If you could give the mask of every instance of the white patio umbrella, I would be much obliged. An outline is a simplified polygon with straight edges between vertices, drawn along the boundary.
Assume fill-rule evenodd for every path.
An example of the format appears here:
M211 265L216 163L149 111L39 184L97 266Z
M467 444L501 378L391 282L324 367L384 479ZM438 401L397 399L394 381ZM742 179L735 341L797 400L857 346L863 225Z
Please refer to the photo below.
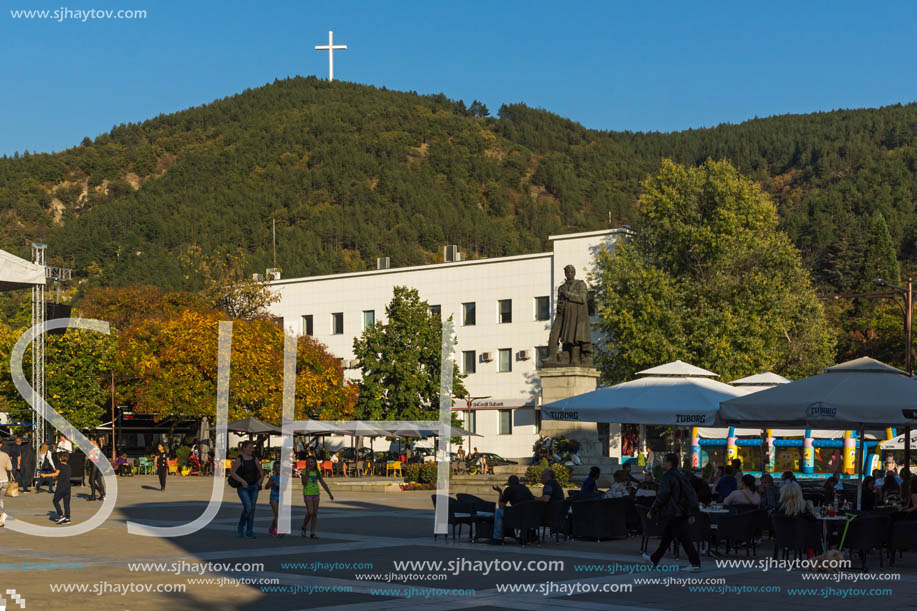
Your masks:
M917 425L917 384L902 371L868 357L863 357L827 368L823 373L758 392L722 401L719 414L720 420L728 424L747 425L756 423L794 428L828 428L832 429L901 427Z
M639 372L637 379L557 401L542 407L542 419L594 422L620 422L653 425L687 427L712 425L716 422L720 402L743 395L746 391L712 379L716 374L680 361L670 363Z
M720 417L725 423L748 424L753 422L799 428L829 427L858 429L862 441L865 428L911 427L917 424L917 384L902 371L867 356L826 368L824 373L749 395L725 401L721 404ZM862 463L863 443L858 445L857 472L862 477ZM861 500L861 478L858 487L858 508Z
M906 435L903 433L896 437L880 443L878 447L882 450L901 450L905 449L905 443ZM911 448L917 447L917 430L911 431L910 444Z

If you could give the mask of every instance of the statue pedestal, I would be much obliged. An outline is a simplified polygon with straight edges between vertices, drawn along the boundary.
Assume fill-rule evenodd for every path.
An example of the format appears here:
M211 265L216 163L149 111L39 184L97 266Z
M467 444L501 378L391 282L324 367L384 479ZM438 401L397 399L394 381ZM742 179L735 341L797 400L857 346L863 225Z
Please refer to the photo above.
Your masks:
M593 368L575 367L557 367L540 370L543 405L556 401L596 390L599 372ZM592 462L605 455L598 436L597 423L591 422L575 422L543 419L541 425L541 435L548 437L564 437L578 441L582 447L578 453L584 464Z

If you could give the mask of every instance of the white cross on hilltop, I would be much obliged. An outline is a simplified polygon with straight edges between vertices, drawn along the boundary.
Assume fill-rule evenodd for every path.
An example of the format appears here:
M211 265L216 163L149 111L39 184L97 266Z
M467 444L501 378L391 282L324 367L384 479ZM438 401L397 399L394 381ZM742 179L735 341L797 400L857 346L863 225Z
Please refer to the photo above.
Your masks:
M316 45L314 50L327 50L329 54L329 82L333 81L333 56L334 50L347 50L347 45L333 45L333 32L329 31L328 45Z

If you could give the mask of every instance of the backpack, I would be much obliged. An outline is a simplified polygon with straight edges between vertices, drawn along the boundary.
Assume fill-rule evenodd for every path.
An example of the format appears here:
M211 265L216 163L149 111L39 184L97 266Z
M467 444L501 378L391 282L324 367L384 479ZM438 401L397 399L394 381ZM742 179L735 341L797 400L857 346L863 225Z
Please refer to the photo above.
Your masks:
M672 478L677 484L672 489L672 497L669 502L674 505L675 513L675 517L689 516L697 513L698 501L696 493L693 487L682 472L677 471Z

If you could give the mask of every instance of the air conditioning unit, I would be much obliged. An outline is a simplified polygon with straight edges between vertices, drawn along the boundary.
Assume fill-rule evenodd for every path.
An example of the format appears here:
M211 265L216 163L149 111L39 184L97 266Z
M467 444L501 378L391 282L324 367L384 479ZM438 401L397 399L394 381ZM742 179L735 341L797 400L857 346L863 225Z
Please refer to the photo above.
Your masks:
M444 262L454 262L458 260L459 253L457 245L448 245L444 247Z
M481 353L481 360L484 362L489 362L493 361L493 353L491 352L485 352Z
M377 270L385 270L390 269L390 257L377 257Z
M520 350L518 354L518 358L521 360L527 360L531 358L531 353L532 351L528 349L523 349L525 350Z
M252 276L252 280L256 282L262 282L263 278L262 274L257 273L253 273Z
M358 361L354 359L344 359L341 363L343 369L354 369L358 368Z
M276 281L281 279L281 272L280 268L268 268L266 271L266 277L271 281Z

